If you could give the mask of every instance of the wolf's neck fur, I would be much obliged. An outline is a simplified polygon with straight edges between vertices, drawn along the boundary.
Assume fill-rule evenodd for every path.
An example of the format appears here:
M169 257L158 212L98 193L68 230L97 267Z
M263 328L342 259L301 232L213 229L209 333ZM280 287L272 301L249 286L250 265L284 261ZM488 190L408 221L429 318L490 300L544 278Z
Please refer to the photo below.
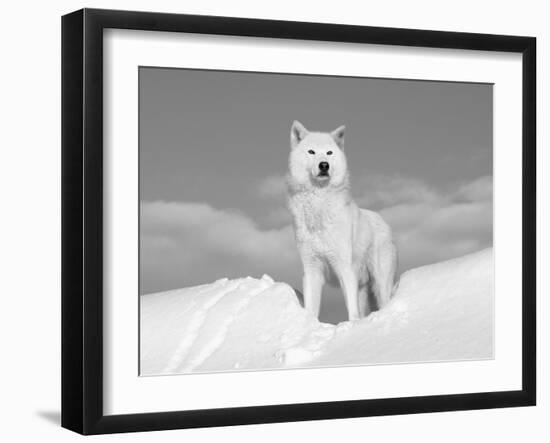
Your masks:
M351 200L349 175L348 173L339 184L335 185L329 183L325 186L315 184L314 185L295 182L290 176L287 181L289 197L292 198L299 195L302 198L330 198L331 195L339 195L340 197L345 196L347 200Z
M341 183L335 186L330 185L325 187L313 186L307 186L289 182L289 208L294 217L295 228L302 227L306 228L310 232L329 229L333 224L333 220L337 218L346 208L355 205L351 196L348 176Z

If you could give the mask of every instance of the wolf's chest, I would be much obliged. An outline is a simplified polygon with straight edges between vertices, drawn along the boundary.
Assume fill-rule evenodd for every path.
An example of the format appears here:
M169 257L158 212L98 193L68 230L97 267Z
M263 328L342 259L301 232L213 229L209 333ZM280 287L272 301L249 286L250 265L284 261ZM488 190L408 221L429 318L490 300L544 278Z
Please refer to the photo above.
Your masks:
M316 234L321 234L331 230L334 226L337 218L335 213L332 211L323 210L322 208L317 208L311 207L309 208L305 208L302 214L303 226L309 233Z
M294 216L296 229L304 235L319 237L323 237L332 233L341 223L344 216L344 208L330 200L312 198L310 199L303 199L295 201L292 210Z

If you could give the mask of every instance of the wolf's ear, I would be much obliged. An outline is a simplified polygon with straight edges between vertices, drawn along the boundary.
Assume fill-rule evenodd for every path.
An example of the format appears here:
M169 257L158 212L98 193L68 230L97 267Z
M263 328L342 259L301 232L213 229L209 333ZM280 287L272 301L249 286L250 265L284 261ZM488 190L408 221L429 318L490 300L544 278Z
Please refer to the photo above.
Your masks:
M342 125L332 132L331 131L331 135L334 140L337 144L341 150L344 150L344 145L345 127L346 126Z
M299 121L295 120L293 123L291 128L290 139L291 148L293 149L308 135L308 131Z

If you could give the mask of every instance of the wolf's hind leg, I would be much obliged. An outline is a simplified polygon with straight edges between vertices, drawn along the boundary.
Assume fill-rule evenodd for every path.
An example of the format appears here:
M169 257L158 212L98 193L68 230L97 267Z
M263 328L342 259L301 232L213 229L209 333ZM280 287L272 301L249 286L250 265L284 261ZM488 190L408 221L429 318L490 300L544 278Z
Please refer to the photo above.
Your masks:
M358 298L358 282L357 277L351 266L341 266L334 270L338 278L345 300L348 313L348 317L350 321L357 320L360 318L360 314Z
M366 283L358 287L358 296L359 310L359 314L361 318L365 317L369 311L369 299L368 301L369 294L368 287L369 287L368 283Z
M392 295L394 283L395 274L397 266L397 255L395 245L390 241L386 241L377 247L373 257L371 257L370 264L370 270L373 280L372 285L372 289L379 309L383 308L389 301Z

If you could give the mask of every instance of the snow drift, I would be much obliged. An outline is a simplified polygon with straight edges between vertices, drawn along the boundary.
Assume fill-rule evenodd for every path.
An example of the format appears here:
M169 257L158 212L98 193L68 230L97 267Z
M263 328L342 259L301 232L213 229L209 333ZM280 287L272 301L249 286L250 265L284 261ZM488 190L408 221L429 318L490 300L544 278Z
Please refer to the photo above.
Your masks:
M206 285L141 296L140 321L141 375L305 367L479 359L493 358L493 252L490 248L460 258L408 271L401 276L397 292L386 307L357 322L344 322L337 325L321 323L301 307L293 289L285 283L277 283L265 274L261 279L245 278L232 280L222 279Z

